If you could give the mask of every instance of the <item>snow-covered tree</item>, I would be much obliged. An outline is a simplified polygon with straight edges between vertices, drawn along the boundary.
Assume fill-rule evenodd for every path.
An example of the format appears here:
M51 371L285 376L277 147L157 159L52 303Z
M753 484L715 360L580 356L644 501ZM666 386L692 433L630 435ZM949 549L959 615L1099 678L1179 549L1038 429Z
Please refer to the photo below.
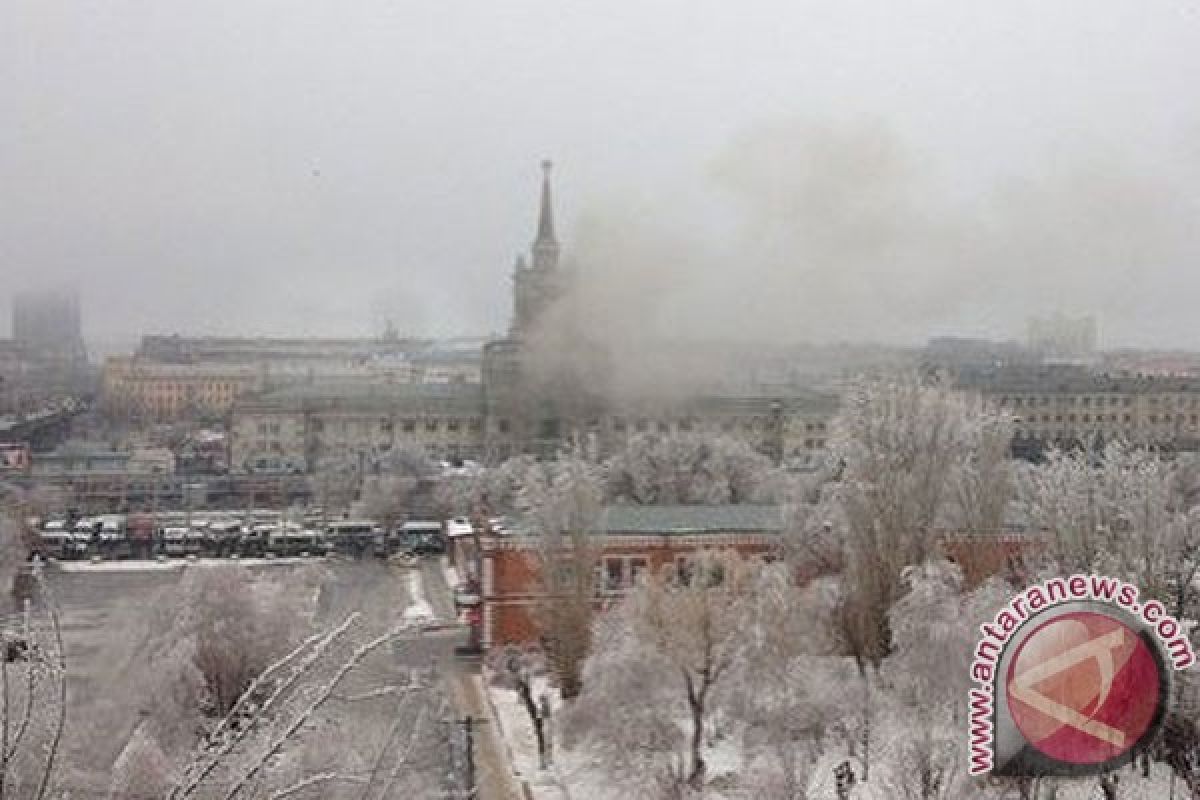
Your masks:
M421 623L403 621L380 631L365 624L362 616L355 613L336 626L307 638L262 670L226 715L210 728L189 763L175 772L175 781L167 796L173 800L188 798L272 798L299 797L428 796L437 792L442 776L442 754L434 751L435 731L444 709L444 699L431 672L396 667L393 650L423 635Z
M524 474L517 504L538 543L531 554L538 577L538 596L534 603L533 614L550 662L558 678L564 697L571 698L580 693L582 665L590 650L596 591L597 549L592 540L601 513L603 497L599 472L595 464L577 456L565 455L554 461L531 464Z
M281 583L269 580L255 580L253 574L238 565L188 570L179 584L164 599L162 619L168 630L165 648L173 648L175 642L184 642L192 664L203 683L206 713L221 717L229 711L258 674L281 654L287 651L302 634L301 618Z
M1025 471L1021 482L1022 504L1030 523L1042 533L1049 561L1058 572L1098 571L1112 573L1136 583L1146 595L1158 598L1178 617L1194 616L1196 600L1195 579L1200 568L1200 512L1190 505L1185 465L1149 450L1111 441L1100 453L1051 451L1044 463Z
M988 483L988 477L1004 471L995 458L996 441L1005 427L977 401L940 384L926 385L913 377L861 383L846 394L830 445L840 470L830 501L837 513L828 514L832 535L842 542L841 600L832 617L846 653L854 658L863 681L863 713L865 722L863 772L869 776L871 675L894 646L887 613L903 594L903 570L937 556L940 539L950 526L992 524L1010 500L1005 482ZM997 497L982 497L994 489Z
M716 504L760 502L779 499L782 479L769 459L741 440L726 435L698 433L640 434L631 437L623 448L614 454L607 464L607 494L613 502L636 504Z
M435 503L444 515L488 516L498 516L514 513L524 479L536 462L531 456L521 455L509 459L498 465L484 468L470 475L443 478L435 491Z
M736 553L700 551L681 570L669 569L653 575L623 599L620 610L604 620L604 643L587 673L589 680L600 666L623 674L603 677L595 690L586 682L579 713L593 721L596 729L588 736L605 735L618 723L610 715L617 715L628 725L644 725L647 729L620 737L627 746L636 745L628 739L648 740L660 774L665 765L676 783L698 789L706 779L705 730L710 721L714 696L733 666L745 639L758 565L739 558ZM613 682L625 683L641 681L640 692L623 685L621 695L609 695Z
M805 800L818 762L829 743L845 734L838 726L842 708L854 701L848 694L855 684L852 665L845 659L830 656L831 644L823 624L833 599L822 581L798 587L786 565L773 565L762 568L742 624L748 632L718 702L725 715L738 727L744 764L743 782L757 797Z
M897 796L917 800L950 800L970 796L973 788L965 769L965 756L962 746L967 717L966 699L970 681L970 661L978 635L977 622L990 617L1011 597L1013 588L993 579L971 592L965 592L962 573L946 561L932 561L906 569L902 577L906 592L888 612L894 643L892 652L881 666L886 689L880 703L907 733L903 739L891 742L891 749L881 760L886 762L884 781Z
M0 633L0 747L0 798L49 798L61 759L62 743L67 721L67 663L58 609L39 562L32 567L33 594L20 613L8 616ZM0 534L8 537L13 532L10 526Z

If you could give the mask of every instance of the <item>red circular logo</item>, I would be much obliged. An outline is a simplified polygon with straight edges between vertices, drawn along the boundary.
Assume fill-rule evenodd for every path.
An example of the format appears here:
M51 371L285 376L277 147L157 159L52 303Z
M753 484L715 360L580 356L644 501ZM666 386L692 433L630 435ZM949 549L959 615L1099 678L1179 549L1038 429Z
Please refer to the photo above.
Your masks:
M1006 689L1011 718L1028 743L1049 758L1069 764L1101 764L1125 755L1142 741L1157 718L1164 678L1157 658L1139 634L1117 618L1099 612L1080 611L1061 614L1037 627L1020 645L1009 665Z

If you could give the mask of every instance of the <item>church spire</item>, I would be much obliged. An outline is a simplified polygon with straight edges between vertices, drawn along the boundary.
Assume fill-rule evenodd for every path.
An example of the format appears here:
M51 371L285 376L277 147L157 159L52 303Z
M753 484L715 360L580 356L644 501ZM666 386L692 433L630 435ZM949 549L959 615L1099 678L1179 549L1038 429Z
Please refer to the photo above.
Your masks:
M532 247L534 268L554 268L557 264L559 253L559 246L555 235L552 200L551 183L552 161L543 159L541 166L543 173L543 181L537 231L537 235Z

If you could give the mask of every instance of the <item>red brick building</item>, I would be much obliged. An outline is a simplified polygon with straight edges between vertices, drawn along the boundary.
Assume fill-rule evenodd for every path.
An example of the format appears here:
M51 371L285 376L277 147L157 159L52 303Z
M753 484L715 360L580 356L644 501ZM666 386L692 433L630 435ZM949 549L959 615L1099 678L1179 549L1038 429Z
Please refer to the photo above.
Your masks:
M745 556L769 556L778 549L783 528L782 508L764 505L724 505L718 506L606 506L592 535L597 558L596 570L597 604L603 607L634 586L640 574L680 563L700 549L733 549ZM539 638L532 611L539 596L539 559L537 535L510 532L482 537L483 647L512 642L525 643Z

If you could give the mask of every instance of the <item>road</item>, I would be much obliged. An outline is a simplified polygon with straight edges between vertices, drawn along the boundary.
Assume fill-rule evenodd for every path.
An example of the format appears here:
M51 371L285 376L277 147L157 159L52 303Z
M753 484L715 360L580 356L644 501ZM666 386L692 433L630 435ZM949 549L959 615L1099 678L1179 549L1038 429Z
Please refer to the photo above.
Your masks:
M405 665L420 666L436 665L439 672L445 676L451 700L460 719L467 716L479 721L475 728L475 756L477 781L481 800L523 800L523 796L513 775L510 763L486 699L480 690L478 662L464 660L455 656L455 646L465 644L467 636L464 632L455 636L430 636L402 644L397 650L397 656ZM451 590L446 583L440 562L437 558L425 558L418 567L427 600L439 621L454 621L454 609Z

